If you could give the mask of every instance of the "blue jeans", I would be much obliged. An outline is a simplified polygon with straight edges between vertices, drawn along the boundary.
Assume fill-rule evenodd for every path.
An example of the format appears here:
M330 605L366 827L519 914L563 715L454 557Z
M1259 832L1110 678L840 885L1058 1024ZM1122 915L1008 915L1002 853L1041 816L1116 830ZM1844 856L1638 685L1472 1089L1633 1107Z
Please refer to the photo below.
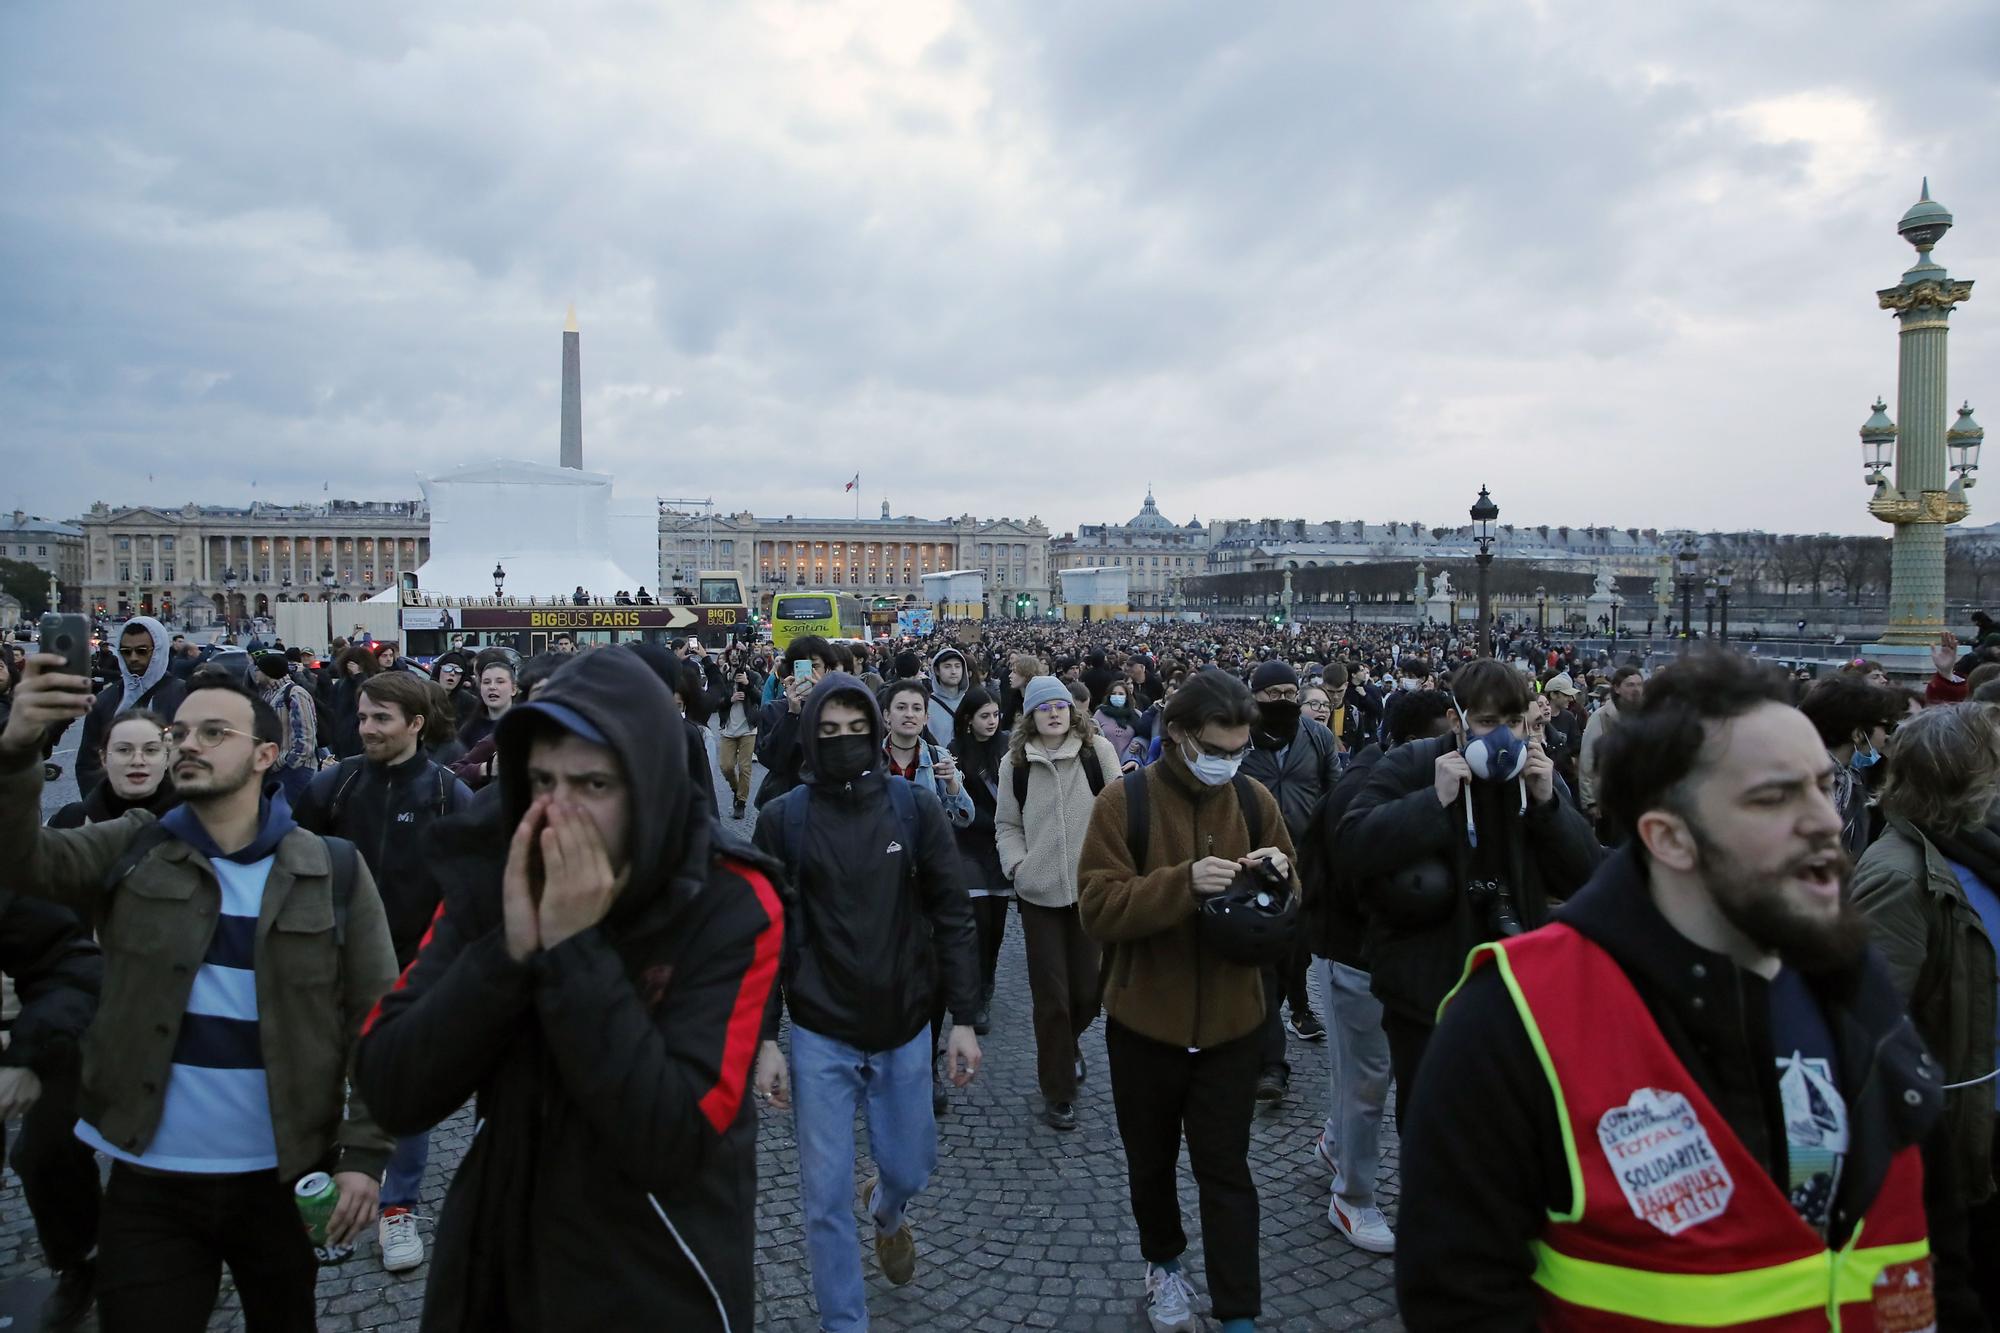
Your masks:
M380 1206L384 1209L395 1207L416 1208L419 1201L421 1184L429 1157L429 1130L419 1134L398 1138L384 1176L380 1194Z
M862 1266L854 1235L855 1113L865 1100L870 1152L881 1175L872 1204L877 1232L892 1235L902 1223L905 1205L924 1188L937 1161L936 1127L931 1104L931 1052L928 1028L897 1049L870 1054L793 1024L789 1057L809 1266L822 1329L830 1333L867 1329L868 1321Z

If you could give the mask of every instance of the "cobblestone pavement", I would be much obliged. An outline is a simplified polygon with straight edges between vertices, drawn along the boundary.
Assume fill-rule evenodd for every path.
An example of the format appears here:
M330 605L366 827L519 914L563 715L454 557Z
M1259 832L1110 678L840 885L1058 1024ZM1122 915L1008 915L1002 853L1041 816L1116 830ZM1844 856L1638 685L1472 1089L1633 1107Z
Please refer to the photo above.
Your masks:
M939 1169L909 1214L918 1239L919 1269L910 1286L894 1288L877 1272L857 1204L855 1234L867 1276L872 1325L884 1329L977 1330L1046 1329L1144 1333L1148 1326L1140 1308L1143 1272L1108 1086L1101 1020L1083 1038L1090 1074L1077 1103L1079 1129L1064 1135L1040 1123L1026 975L1017 918L1010 915L982 1071L970 1089L953 1090L951 1111L939 1121ZM1392 1260L1358 1251L1335 1233L1326 1220L1328 1177L1311 1152L1326 1100L1326 1046L1292 1041L1292 1094L1277 1109L1258 1114L1253 1130L1253 1169L1261 1201L1260 1244L1264 1307L1260 1328L1283 1331L1396 1329ZM796 1179L797 1153L789 1115L767 1112L759 1129L758 1329L802 1333L816 1329ZM382 1272L371 1235L348 1263L323 1270L318 1289L322 1330L417 1329L426 1267L398 1276ZM43 1274L18 1183L9 1170L0 1189L0 1280ZM435 1217L450 1175L470 1141L469 1107L436 1130L422 1213ZM1206 1293L1196 1198L1183 1156L1181 1197L1190 1246L1184 1267L1205 1309ZM1392 1125L1384 1134L1383 1206L1394 1222L1397 1200L1396 1141ZM212 1330L242 1328L227 1278ZM75 796L66 779L45 794L45 812ZM722 822L747 837L752 819ZM865 1158L857 1165L857 1185L873 1171Z

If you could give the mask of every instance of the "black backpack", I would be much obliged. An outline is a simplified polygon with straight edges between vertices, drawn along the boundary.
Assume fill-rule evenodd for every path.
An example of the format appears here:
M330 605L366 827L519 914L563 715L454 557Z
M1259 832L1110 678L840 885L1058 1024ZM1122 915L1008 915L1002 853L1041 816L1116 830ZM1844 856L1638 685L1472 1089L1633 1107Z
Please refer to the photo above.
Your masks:
M1106 777L1100 764L1093 745L1087 744L1080 753L1080 758L1091 793L1094 797L1100 793L1106 784ZM1025 762L1012 769L1012 786L1018 807L1024 811L1032 766Z
M1126 805L1126 842L1137 870L1143 874L1149 847L1150 819L1147 771L1143 768L1123 776ZM1230 780L1246 824L1252 849L1262 846L1263 836L1261 809L1255 798L1254 785L1251 779L1239 773Z
M353 892L358 876L358 850L351 841L338 837L321 835L331 858L332 881L331 891L336 949L344 948ZM160 823L156 821L146 825L135 834L126 851L106 875L103 886L107 895L150 856L155 849L172 838L172 834Z

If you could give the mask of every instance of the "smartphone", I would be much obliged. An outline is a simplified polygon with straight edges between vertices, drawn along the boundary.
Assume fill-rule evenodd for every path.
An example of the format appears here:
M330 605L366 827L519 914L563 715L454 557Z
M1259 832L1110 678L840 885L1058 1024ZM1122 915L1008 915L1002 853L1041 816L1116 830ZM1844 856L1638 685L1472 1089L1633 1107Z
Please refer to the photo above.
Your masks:
M40 618L37 652L53 653L65 658L64 673L89 679L91 675L90 621L84 615L47 613Z
M811 658L796 660L793 669L793 679L800 682L811 683L813 671L813 663Z

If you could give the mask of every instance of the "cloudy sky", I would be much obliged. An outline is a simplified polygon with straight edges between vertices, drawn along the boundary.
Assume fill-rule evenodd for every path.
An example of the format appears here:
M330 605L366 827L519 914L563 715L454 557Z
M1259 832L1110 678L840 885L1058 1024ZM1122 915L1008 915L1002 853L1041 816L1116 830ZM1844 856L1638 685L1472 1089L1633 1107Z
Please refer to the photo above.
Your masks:
M1913 258L1892 228L1926 172L1960 224L1937 253L1955 274L1984 280L1954 320L1952 393L2000 417L2000 23L1985 0L1633 4L1580 0L1384 4L1002 3L521 3L517 0L105 3L10 0L0 22L0 505L59 515L111 503L412 497L419 474L494 455L556 461L561 318L573 300L583 327L586 461L633 490L773 513L851 513L842 485L860 471L865 511L1039 515L1055 529L1131 515L1150 480L1168 516L1459 521L1482 482L1516 522L1866 531L1857 431L1876 392L1894 396L1895 324L1873 301Z

